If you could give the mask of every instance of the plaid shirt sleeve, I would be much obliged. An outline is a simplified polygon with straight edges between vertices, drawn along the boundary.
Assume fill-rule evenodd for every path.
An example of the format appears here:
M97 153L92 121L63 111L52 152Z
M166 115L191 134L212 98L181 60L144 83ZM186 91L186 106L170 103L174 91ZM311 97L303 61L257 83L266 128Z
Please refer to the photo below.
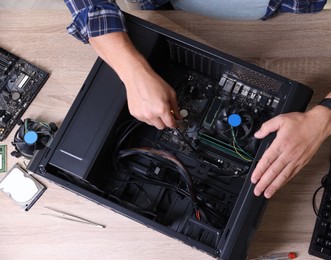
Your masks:
M72 35L79 40L87 44L89 38L113 32L126 31L126 29L123 15L121 11L117 5L115 0L64 0L66 4L72 15L73 22L67 28L68 33Z
M126 29L124 17L115 0L64 0L72 15L73 23L67 27L67 32L86 44L89 38L113 32L126 31ZM265 20L273 16L279 12L308 13L318 12L322 10L327 1L328 0L270 0L266 13L262 20ZM142 10L153 10L170 1L168 0L138 0Z
M265 20L271 17L280 12L301 13L315 13L321 11L324 7L325 3L326 5L327 0L304 0L306 1L300 0L270 0L266 13L262 20Z
M123 14L122 13L115 0L64 0L72 15L73 23L67 27L68 33L72 35L82 42L87 43L89 38L113 32L127 31ZM138 0L142 10L152 10L157 8L170 1L168 0Z

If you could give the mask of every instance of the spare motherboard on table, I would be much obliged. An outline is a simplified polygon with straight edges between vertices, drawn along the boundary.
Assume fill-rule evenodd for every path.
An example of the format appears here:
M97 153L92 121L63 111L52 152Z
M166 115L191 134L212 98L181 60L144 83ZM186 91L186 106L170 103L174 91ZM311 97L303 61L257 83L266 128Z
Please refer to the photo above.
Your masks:
M7 51L0 47L0 141L4 141L16 124L18 120L26 110L48 78L49 74L41 69L35 66L23 59Z

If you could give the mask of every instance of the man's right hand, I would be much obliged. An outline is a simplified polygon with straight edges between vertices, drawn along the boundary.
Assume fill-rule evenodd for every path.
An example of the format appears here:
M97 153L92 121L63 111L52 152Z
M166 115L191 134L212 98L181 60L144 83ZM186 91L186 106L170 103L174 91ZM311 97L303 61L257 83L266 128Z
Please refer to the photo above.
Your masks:
M126 85L128 104L129 110L132 115L141 121L154 126L160 129L167 127L173 128L176 127L176 119L180 119L177 103L175 90L170 86L158 75L150 68L145 68L141 67L136 69L133 73L132 77L133 81L129 83L125 83Z
M280 115L265 122L259 131L255 133L255 137L261 139L273 132L277 132L276 137L263 155L252 174L251 180L256 186L253 193L259 197L262 193L266 198L270 198L278 190L294 177L310 160L319 148L322 143L331 133L331 111L327 107L317 106L312 109L304 113L300 113L296 112Z
M155 72L150 66L143 56L136 50L126 33L122 32L116 32L95 37L91 37L89 41L92 46L100 57L112 67L117 73L125 85L127 93L128 105L130 113L139 120L156 127L160 129L167 127L174 128L176 125L176 121L181 119L177 103L175 90L159 76Z

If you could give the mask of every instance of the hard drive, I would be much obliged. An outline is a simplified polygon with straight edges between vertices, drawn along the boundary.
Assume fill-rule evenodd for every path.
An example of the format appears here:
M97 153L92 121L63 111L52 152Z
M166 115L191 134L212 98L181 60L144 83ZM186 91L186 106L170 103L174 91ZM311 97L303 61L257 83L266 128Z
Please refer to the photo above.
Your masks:
M43 193L46 189L46 187L34 178L25 170L18 164L15 164L13 167L6 175L0 183L0 188L8 197L12 198L15 203L21 207L27 212Z

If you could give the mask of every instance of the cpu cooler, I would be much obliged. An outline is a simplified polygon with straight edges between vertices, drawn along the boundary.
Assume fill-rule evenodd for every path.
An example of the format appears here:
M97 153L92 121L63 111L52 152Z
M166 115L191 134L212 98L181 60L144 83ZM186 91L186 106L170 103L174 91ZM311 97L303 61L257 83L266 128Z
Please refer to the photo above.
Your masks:
M222 137L229 140L235 139L237 141L243 140L249 136L252 132L254 122L253 119L249 113L243 109L234 106L226 107L222 109L219 113L218 117L215 124L215 129L218 134Z
M53 138L56 131L57 131L57 127L54 122L49 124L28 118L23 121L21 120L18 122L19 128L15 134L14 139L12 143L16 149L10 154L18 158L22 156L28 159L31 159L37 150L41 150L49 144Z

